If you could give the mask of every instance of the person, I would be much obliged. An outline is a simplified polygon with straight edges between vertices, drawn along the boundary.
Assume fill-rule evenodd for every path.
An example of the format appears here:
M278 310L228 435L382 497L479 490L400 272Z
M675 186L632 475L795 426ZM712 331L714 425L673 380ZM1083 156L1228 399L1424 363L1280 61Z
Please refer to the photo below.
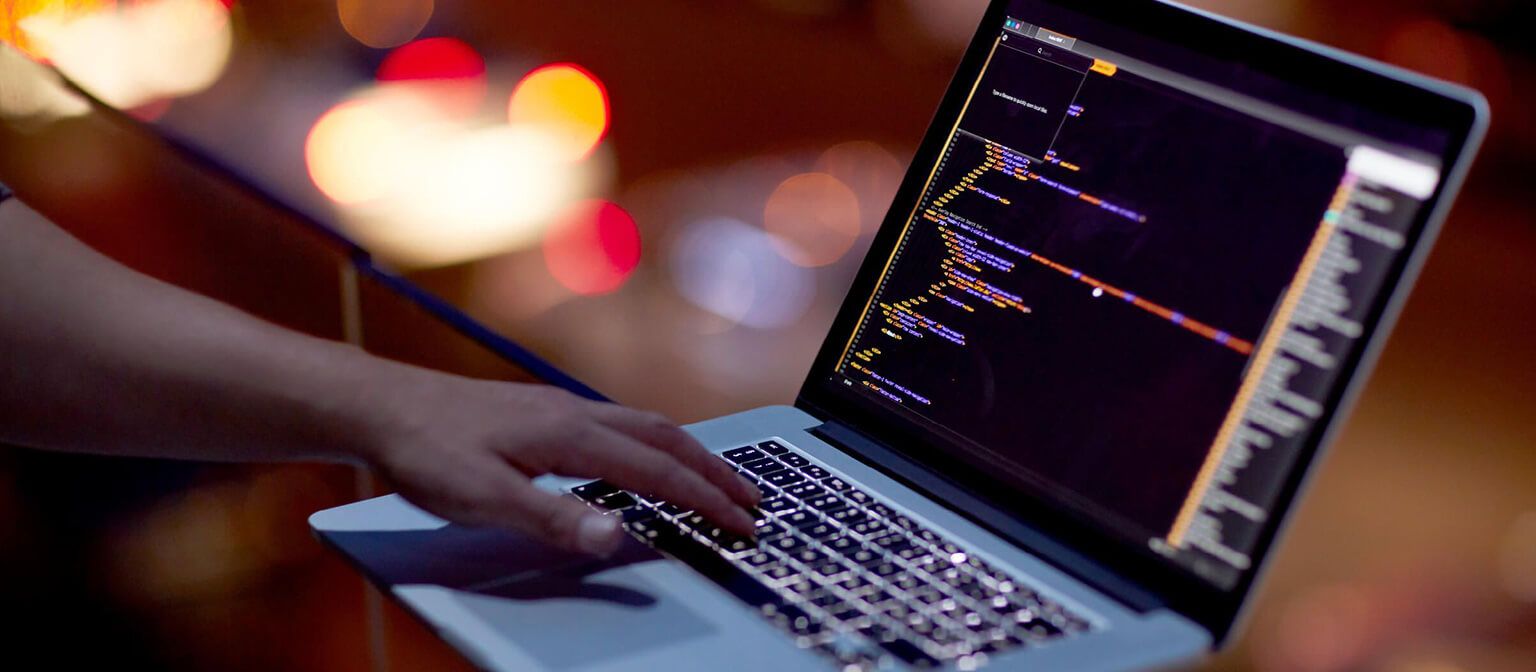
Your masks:
M564 549L603 555L617 549L623 533L613 517L601 515L576 500L536 488L530 481L543 473L598 478L696 510L729 531L750 535L759 491L676 426L657 414L587 400L549 386L475 380L374 357L355 347L282 329L225 305L137 273L92 250L22 203L0 184L0 443L50 450L217 461L360 460L384 474L407 500L445 519L461 524L513 528Z

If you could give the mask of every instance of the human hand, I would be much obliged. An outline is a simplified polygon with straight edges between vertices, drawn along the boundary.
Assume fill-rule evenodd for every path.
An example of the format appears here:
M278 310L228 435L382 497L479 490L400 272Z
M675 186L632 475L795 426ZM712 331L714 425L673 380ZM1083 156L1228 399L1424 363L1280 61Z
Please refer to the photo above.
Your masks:
M761 492L682 430L660 415L583 399L554 387L474 380L412 368L410 380L382 387L388 398L369 400L375 420L362 455L390 479L408 501L457 524L510 527L562 548L603 555L615 550L623 537L615 517L601 515L575 499L537 488L530 480L545 474L604 479L622 488L664 499L705 515L726 530L750 536L755 523L746 509L759 503Z

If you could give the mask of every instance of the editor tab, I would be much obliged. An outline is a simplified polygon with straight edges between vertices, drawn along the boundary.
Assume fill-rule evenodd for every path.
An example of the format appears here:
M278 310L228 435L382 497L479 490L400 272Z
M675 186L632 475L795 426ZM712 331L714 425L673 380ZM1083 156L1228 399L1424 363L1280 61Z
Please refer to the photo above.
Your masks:
M1042 41L1071 50L1075 44L1076 39L1041 27L1036 29L1035 38Z

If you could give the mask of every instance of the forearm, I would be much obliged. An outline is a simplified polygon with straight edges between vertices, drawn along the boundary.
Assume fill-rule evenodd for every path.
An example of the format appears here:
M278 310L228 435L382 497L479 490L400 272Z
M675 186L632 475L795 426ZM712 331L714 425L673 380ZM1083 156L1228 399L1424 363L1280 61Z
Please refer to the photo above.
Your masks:
M0 440L44 448L130 455L215 459L350 458L370 442L379 412L368 412L368 405L385 402L390 379L420 376L421 372L370 357L352 347L286 331L216 302L137 274L90 250L14 200L0 205L0 426Z
M512 527L570 549L606 554L618 547L622 534L615 518L597 514L579 502L538 489L530 480L549 473L606 480L701 512L735 534L752 534L755 520L742 508L756 505L761 493L679 428L659 416L586 400L546 386L493 383L428 371L369 356L356 348L289 332L222 305L133 272L93 252L15 201L0 202L0 441L57 450L211 460L362 459L384 472L412 502L457 523Z

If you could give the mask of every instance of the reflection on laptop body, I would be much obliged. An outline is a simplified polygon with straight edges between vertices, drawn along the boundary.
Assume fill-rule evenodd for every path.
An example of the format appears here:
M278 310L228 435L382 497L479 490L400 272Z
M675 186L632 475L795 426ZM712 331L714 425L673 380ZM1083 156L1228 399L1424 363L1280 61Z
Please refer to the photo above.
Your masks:
M719 659L701 635L648 651L649 663L707 667L824 664L850 669L939 665L1103 669L1165 665L1195 657L1226 640L1307 471L1367 367L1482 134L1484 112L1478 96L1162 3L1064 3L1020 0L993 4L793 408L763 409L703 423L693 431L765 492L757 541L731 537L691 512L601 483L551 483L618 517L637 539L687 564L756 611L779 639L746 660ZM623 667L625 660L595 658L568 667ZM568 665L538 655L511 659L553 669ZM446 631L453 629L423 601L413 606ZM507 650L532 650L509 628ZM750 648L762 632L735 633Z

